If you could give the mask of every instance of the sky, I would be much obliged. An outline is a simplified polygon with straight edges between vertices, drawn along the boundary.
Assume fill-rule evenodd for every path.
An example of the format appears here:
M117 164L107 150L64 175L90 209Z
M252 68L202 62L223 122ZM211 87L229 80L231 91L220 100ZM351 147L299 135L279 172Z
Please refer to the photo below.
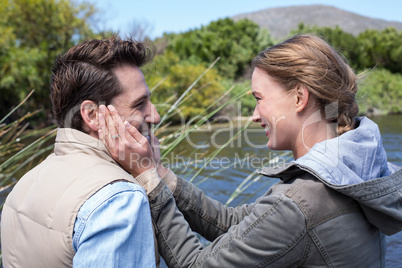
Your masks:
M215 20L240 14L253 12L269 8L304 5L320 4L332 6L361 15L385 20L402 22L402 1L398 0L318 0L314 1L304 0L224 0L145 0L87 0L98 8L101 12L102 18L98 25L99 29L109 29L124 35L129 33L129 27L134 22L141 23L146 27L148 34L152 39L158 37L162 36L164 32L169 33L179 33L204 26Z

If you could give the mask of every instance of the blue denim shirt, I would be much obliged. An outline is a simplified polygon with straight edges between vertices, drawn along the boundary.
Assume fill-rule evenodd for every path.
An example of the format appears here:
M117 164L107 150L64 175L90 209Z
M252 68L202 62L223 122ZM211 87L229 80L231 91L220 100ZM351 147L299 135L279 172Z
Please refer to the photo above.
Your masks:
M125 182L117 182L106 186L100 190L85 202L79 210L74 227L73 242L73 246L76 252L73 261L73 267L155 267L155 253L153 232L149 204L146 194L143 188L136 184Z

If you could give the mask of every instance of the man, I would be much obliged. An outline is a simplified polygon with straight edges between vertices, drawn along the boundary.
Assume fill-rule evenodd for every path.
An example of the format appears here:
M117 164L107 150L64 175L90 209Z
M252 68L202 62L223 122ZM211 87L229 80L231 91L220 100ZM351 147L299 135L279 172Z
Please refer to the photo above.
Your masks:
M120 116L132 124L142 133L147 133L152 124L159 123L160 117L150 100L150 93L139 67L151 60L153 55L148 47L131 39L122 40L115 36L108 39L85 42L73 47L58 58L53 69L51 84L51 97L54 113L58 126L54 152L44 161L21 178L6 200L2 214L1 229L1 239L4 267L154 267L158 264L148 200L144 190L131 175L122 169L113 159L98 137L99 124L98 109L100 104L113 104Z

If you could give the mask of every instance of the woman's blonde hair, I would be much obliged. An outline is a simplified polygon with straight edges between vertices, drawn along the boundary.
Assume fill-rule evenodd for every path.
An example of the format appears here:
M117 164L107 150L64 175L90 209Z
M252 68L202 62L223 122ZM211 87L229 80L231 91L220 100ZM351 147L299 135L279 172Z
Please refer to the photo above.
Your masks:
M338 136L354 128L355 123L354 119L358 114L358 106L355 100L355 95L358 89L357 82L357 78L354 72L343 57L333 48L320 38L316 36L305 34L294 36L281 43L267 49L259 53L253 61L253 66L258 68L264 71L271 76L287 90L292 90L300 86L305 86L309 92L313 95L326 119L330 122L336 122L338 126L337 130Z

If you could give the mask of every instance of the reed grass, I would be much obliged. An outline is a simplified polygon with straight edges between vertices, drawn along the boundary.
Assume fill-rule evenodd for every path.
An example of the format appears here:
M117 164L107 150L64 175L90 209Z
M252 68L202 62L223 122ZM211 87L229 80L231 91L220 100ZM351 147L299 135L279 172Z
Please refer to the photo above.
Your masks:
M15 113L18 109L33 94L32 90L24 100L8 113L7 115L0 119L0 187L1 207L2 207L7 194L19 179L19 174L23 174L33 167L34 164L40 162L42 158L48 154L53 148L53 144L49 145L49 140L55 137L55 127L53 126L37 130L33 130L29 129L30 121L39 111L28 112L20 118L15 120L8 124L4 123L9 117Z

